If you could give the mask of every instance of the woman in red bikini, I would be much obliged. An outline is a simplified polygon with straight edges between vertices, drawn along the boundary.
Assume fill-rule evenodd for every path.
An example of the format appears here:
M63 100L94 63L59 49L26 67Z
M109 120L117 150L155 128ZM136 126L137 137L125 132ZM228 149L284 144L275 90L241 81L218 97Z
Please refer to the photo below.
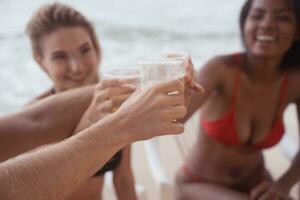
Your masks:
M292 187L300 178L300 153L298 153L291 166L278 180L273 180L265 167L262 151L266 148L272 147L278 143L284 134L284 127L282 117L283 111L289 103L297 103L298 117L300 113L300 44L299 40L300 22L300 0L247 0L241 11L240 24L243 42L246 52L232 55L219 56L209 61L200 71L197 82L206 89L206 93L200 96L192 95L186 119L201 106L200 126L198 138L186 160L184 165L178 172L176 178L176 199L193 200L242 200L247 199L270 200L289 199L289 192Z

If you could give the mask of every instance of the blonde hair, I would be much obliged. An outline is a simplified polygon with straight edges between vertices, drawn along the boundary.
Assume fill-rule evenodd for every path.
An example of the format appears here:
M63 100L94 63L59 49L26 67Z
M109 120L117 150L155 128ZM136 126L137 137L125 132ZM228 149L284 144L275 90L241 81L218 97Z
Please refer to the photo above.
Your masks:
M30 39L32 48L33 54L43 56L43 50L41 46L41 40L43 36L52 32L60 28L69 27L78 27L76 26L83 27L87 31L90 36L95 49L100 59L100 47L98 41L98 39L93 26L80 12L69 6L56 2L52 4L47 4L39 8L34 14L31 18L26 27L26 32Z

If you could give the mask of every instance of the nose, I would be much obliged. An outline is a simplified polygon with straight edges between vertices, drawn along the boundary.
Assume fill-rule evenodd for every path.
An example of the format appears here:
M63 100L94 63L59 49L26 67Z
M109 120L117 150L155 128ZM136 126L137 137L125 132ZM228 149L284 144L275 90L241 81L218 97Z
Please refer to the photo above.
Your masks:
M275 22L274 17L270 16L272 15L269 15L265 16L263 20L261 22L261 26L262 28L266 28L266 29L270 30L275 28Z
M77 73L81 73L83 70L83 66L80 60L76 59L77 58L72 58L69 63L70 65L71 72L76 74Z

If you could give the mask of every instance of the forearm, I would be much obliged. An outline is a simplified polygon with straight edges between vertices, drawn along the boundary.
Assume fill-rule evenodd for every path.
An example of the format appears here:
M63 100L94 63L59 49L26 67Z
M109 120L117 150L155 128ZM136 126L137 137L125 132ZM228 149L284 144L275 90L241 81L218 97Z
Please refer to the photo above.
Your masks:
M88 118L84 115L87 115L86 111L82 116L78 123L77 124L73 132L74 135L85 129L91 125L91 123Z
M71 135L78 122L90 103L93 95L94 87L87 87L79 89L57 94L42 100L31 106L29 106L18 112L6 117L0 118L0 161L2 161L38 146L59 141Z
M300 152L299 150L293 161L289 169L285 172L283 176L279 178L279 179L277 182L284 191L284 192L289 193L289 192L294 185L300 180Z
M49 147L33 153L25 154L4 162L0 164L0 196L5 199L11 199L15 200L24 199L38 200L43 199L63 199L80 185L85 180L91 176L109 160L113 154L130 142L125 132L120 131L121 127L116 126L112 127L107 125L121 121L110 118L100 123L95 125L77 135Z

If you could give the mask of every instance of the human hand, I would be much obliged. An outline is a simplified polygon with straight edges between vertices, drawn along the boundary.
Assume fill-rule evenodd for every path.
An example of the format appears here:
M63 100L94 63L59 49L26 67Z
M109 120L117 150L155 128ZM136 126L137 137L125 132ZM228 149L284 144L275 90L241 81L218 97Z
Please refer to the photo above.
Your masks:
M291 198L286 193L282 191L280 186L279 186L274 182L269 181L265 181L263 182L251 190L250 195L251 199L254 200L291 200Z
M149 139L155 136L171 134L178 134L184 132L184 126L176 120L183 118L186 113L186 108L184 104L185 101L184 96L184 82L177 80L173 80L154 85L146 90L136 92L127 100L120 107L115 114L120 116L120 123L124 123L124 128L132 141ZM174 91L178 91L175 94Z
M184 65L185 73L185 92L186 104L187 106L189 102L193 93L198 93L200 94L204 92L204 88L200 85L197 82L197 73L194 68L193 64L190 57L188 57L184 62L183 67Z
M96 86L94 94L93 99L89 107L86 111L81 120L81 121L77 127L77 130L80 129L79 131L93 124L99 120L113 113L135 90L135 87L132 85L128 85L117 79L109 79L107 80L103 80Z

